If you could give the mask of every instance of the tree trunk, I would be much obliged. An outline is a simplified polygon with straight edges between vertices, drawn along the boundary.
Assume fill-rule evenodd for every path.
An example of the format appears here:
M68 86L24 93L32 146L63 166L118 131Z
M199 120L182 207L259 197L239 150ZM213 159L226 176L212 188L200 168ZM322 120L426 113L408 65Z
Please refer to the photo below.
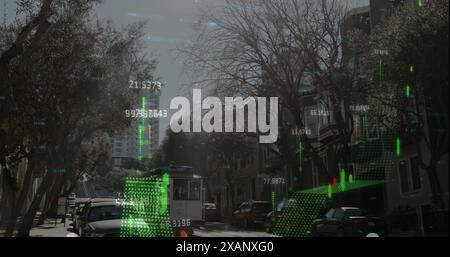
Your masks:
M59 194L58 194L61 188L61 179L57 177L56 182L53 186L48 193L46 198L45 201L44 208L39 219L37 224L42 225L47 218L48 214L48 212L52 210L53 207L55 207L55 203L57 203Z
M44 179L40 185L34 198L23 219L23 222L19 228L17 236L20 237L28 237L29 235L29 231L31 230L35 216L43 197L49 190L48 190L52 183L54 182L55 178L54 174L50 173L44 177Z
M2 196L0 202L1 219L0 224L7 224L11 218L12 211L11 211L14 207L14 197L15 195L13 183L14 183L13 179L11 177L11 173L9 169L5 167L7 165L3 164L2 175Z
M16 224L17 217L21 214L22 209L23 209L26 198L30 190L31 185L33 180L33 171L34 167L33 158L30 158L30 159L21 189L17 202L16 202L12 212L11 218L9 222L6 230L4 236L8 237L12 236L15 228Z
M6 207L4 213L3 212L4 217L2 217L4 223L8 224L8 227L11 223L14 224L15 224L17 220L14 216L14 210L16 205L15 204L16 194L13 190L6 192L7 195L5 199L6 199ZM5 233L4 236L5 237L9 236Z
M10 194L10 192L9 187L5 184L7 183L4 178L2 181L2 193L0 203L0 218L1 216L0 224L3 224L9 220L8 207L8 202Z
M51 193L49 192L47 192L45 200L43 210L42 208L41 215L40 214L39 218L37 222L37 225L42 225L47 218L47 216L50 206L50 202L53 198Z

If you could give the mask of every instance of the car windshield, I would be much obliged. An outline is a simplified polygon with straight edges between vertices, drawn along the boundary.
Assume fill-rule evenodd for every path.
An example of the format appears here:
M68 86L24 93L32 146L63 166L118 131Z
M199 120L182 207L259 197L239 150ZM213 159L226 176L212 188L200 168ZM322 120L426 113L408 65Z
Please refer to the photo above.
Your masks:
M281 211L283 209L287 207L288 201L283 201L279 203L278 204L276 208L277 208L277 211Z
M347 216L362 216L365 214L359 209L346 209L345 212Z
M92 207L89 213L88 221L91 222L99 221L104 220L121 219L122 213L122 206L118 205L113 205L109 206L104 206Z
M268 203L254 203L253 205L253 209L259 211L269 211L270 209L270 204Z

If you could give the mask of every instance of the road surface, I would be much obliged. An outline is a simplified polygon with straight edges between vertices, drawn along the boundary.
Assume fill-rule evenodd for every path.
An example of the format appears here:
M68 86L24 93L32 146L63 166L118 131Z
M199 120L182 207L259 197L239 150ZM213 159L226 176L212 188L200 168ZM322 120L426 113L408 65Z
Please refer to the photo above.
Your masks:
M195 229L194 230L194 236L199 237L274 237L274 235L266 233L267 232L251 231L219 231L221 230L214 231Z

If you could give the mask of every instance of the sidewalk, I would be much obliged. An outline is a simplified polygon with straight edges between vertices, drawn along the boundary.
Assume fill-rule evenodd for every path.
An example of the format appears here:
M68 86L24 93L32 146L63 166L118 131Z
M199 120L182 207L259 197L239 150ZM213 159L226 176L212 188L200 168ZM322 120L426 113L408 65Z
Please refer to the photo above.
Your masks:
M58 224L57 222L55 226L55 219L47 219L43 225L33 227L30 231L30 237L77 237L79 236L71 231L72 226L69 225L73 222L69 219L66 220L66 226L62 222L61 224L61 219L58 219ZM0 229L0 237L3 237L4 229Z
M64 224L60 222L60 219L58 219L58 222L55 227L55 220L53 219L48 219L44 224L36 227L30 230L30 237L78 237L78 235L72 232L70 224L71 224L71 220L67 219L66 221L66 225L64 227Z

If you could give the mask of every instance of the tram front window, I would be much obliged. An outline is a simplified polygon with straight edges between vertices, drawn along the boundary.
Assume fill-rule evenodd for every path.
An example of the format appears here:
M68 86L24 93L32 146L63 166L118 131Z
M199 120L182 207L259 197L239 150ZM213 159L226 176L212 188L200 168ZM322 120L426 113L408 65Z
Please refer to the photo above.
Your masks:
M173 183L174 183L174 185L173 189L174 193L173 200L200 200L200 181L195 180L179 179L175 179Z
M187 200L188 198L188 180L182 179L175 179L174 182L174 190L173 188L174 194L173 199L176 200Z

